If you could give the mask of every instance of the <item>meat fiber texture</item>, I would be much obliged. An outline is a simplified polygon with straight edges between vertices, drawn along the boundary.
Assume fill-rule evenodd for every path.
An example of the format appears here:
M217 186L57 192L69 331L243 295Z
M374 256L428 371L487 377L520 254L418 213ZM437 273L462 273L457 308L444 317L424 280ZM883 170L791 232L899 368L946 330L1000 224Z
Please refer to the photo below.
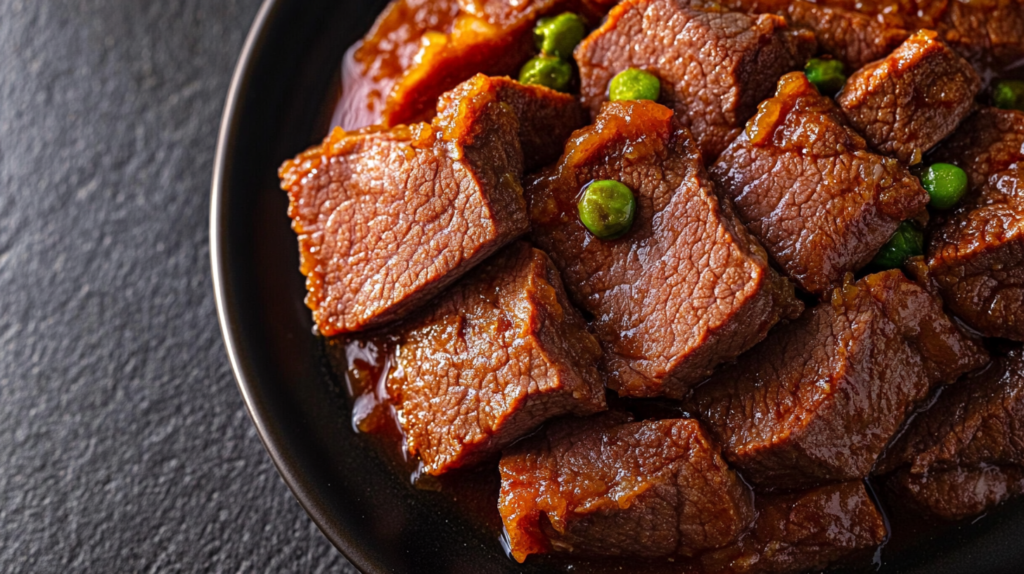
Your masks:
M816 35L822 53L832 55L844 63L848 70L856 70L886 56L917 30L928 29L937 31L941 40L950 46L979 70L1011 66L1024 57L1024 2L1020 0L974 0L967 2L951 0L818 0L811 2L800 0L726 0L723 4L732 9L755 13L774 13L786 16L793 27L810 29Z
M661 102L674 110L680 123L690 128L704 157L710 162L736 137L745 121L754 114L757 104L770 94L773 83L786 72L802 68L816 47L813 35L788 29L783 18L771 15L754 16L720 10L701 10L682 0L625 0L611 11L605 23L585 40L576 50L575 57L580 69L582 101L595 117L607 98L609 83L615 75L628 68L641 68L657 76L661 82Z
M534 53L533 27L540 16L567 11L573 11L596 23L609 8L606 0L393 0L378 18L370 32L346 53L343 68L344 92L338 107L337 123L347 131L378 124L386 128L419 121L429 121L434 115L436 102L442 94L478 73L497 76L517 75L520 68Z
M863 268L889 240L901 222L923 211L930 198L917 179L896 160L870 152L863 138L848 126L842 112L831 99L820 95L803 73L793 72L780 79L776 96L762 103L745 130L709 170L719 193L733 202L738 216L781 268L803 289L818 296L827 296L846 274Z
M884 542L888 534L884 519L861 481L852 481L788 495L758 495L755 504L757 515L755 526L736 543L720 550L708 552L701 557L702 572L708 574L795 574L801 572L817 572L854 553L877 547Z
M945 389L932 407L915 418L906 432L890 450L880 466L883 473L898 470L889 483L894 490L917 506L946 519L959 519L979 514L1014 496L1024 493L1024 351L1017 348L982 372L966 377L955 385Z
M850 77L837 100L850 122L874 149L897 158L906 165L919 164L923 155L952 132L974 107L973 99L981 87L981 81L971 65L940 41L936 32L924 30L915 34L886 58L861 69Z
M521 562L531 554L551 552L587 556L634 556L646 558L685 556L731 544L750 526L754 518L751 492L726 464L697 421L679 419L631 423L628 415L613 412L584 421L569 420L550 425L544 432L506 451L500 463L502 483L499 505L515 558Z
M575 133L560 162L527 181L527 193L535 243L549 253L562 274L571 299L591 317L590 328L605 349L603 367L608 376L607 384L621 394L636 397L664 395L681 399L690 387L704 379L717 365L732 359L761 340L780 319L796 317L802 309L791 284L770 268L763 250L740 223L727 204L719 202L704 169L701 157L688 131L673 121L671 110L654 102L607 102L595 124ZM589 182L604 179L618 180L634 191L639 206L631 231L616 240L597 240L579 221L576 197Z
M761 488L785 490L865 477L910 413L938 383L951 383L962 374L985 364L988 355L979 344L962 334L942 310L938 300L895 270L869 276L834 291L831 301L819 305L797 321L782 328L734 364L718 371L708 382L697 389L689 402L689 412L695 412L722 445L725 458L743 472L746 479Z
M933 225L927 252L927 276L937 287L951 311L973 328L987 336L1024 341L1024 113L991 109L984 109L970 119L937 152L938 158L960 165L967 171L973 191L953 212L937 220Z
M521 241L502 250L434 302L429 311L399 330L400 338L394 357L395 366L386 387L396 409L410 454L420 457L424 472L435 475L479 462L529 433L550 418L566 414L587 415L606 409L604 388L595 366L601 351L596 341L586 332L584 321L569 303L556 269L544 253Z
M541 87L520 85L510 80L477 76L443 99L434 123L351 133L335 130L323 143L284 164L279 175L290 200L289 214L299 239L302 272L307 276L308 303L321 334L328 336L356 332L398 320L501 247L526 231L529 225L521 184L524 167L523 141L532 146L525 156L528 166L556 160L560 146L585 118L570 97Z

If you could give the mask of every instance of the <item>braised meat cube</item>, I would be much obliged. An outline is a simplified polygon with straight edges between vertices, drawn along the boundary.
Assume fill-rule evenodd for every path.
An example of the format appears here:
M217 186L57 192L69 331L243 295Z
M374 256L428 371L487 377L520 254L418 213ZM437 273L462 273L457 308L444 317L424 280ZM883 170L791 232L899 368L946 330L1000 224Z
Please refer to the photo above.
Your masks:
M438 101L438 123L453 131L473 129L473 125L458 119L467 110L482 109L485 103L494 99L509 106L519 120L518 136L523 156L524 172L529 173L549 165L559 159L565 144L574 131L586 125L589 119L586 112L572 95L560 93L541 86L531 85L527 86L505 77L490 77L480 74L461 84L453 90L442 95Z
M837 100L851 123L876 150L895 157L907 165L918 164L925 153L951 133L973 108L973 101L981 86L981 81L970 64L937 39L937 32L924 30L915 34L886 58L863 68L850 77Z
M880 467L883 472L899 469L889 484L918 506L946 519L957 519L981 513L1013 496L1024 494L1024 352L1018 349L996 360L990 368L967 377L943 391L933 407L916 417L898 442L893 445Z
M701 561L707 574L781 574L818 571L853 553L879 546L887 538L887 529L883 517L876 507L862 482L854 481L819 488L791 495L759 495L755 502L757 520L751 532L734 545L705 554Z
M989 182L977 194L965 201L932 232L927 254L928 272L951 311L974 329L987 336L1024 341L1024 160L990 177Z
M866 476L885 447L914 408L938 383L954 381L959 375L985 364L988 356L979 345L962 334L941 309L938 300L894 270L869 276L834 291L831 301L819 305L797 321L779 329L762 344L716 374L690 397L691 408L720 442L725 456L750 482L766 488L791 489L832 481L850 480Z
M907 23L902 20L882 17L858 11L858 7L863 8L866 4L862 2L855 6L848 6L839 2L810 2L802 0L725 0L722 4L728 8L754 14L772 13L785 17L793 28L811 30L817 39L819 52L833 56L840 61L850 70L855 70L886 56L912 34L906 27Z
M970 190L978 191L987 184L990 176L1006 170L1016 163L1024 161L1024 112L985 107L981 109L964 121L948 140L938 147L930 157L934 161L954 164L964 169L968 176Z
M534 241L552 257L574 302L592 316L591 329L605 350L604 364L608 385L623 395L681 397L719 364L735 357L761 340L778 320L797 316L802 309L791 284L770 268L765 253L736 218L727 204L718 202L689 131L674 122L672 110L649 101L607 102L595 124L575 133L559 163L529 179L526 186ZM577 201L582 188L594 180L616 180L635 192L638 208L631 229L616 240L602 240L591 235L579 219Z
M673 109L681 123L690 128L706 161L712 161L736 137L745 121L754 114L757 104L770 94L772 83L784 73L802 67L816 47L813 35L788 29L784 19L773 15L753 16L732 12L699 10L683 0L625 0L610 12L607 21L577 48L575 56L580 68L582 100L595 117L608 95L609 83L616 74L630 68L644 69L660 78L662 90L659 100Z
M891 237L901 222L923 210L930 199L920 182L895 160L869 152L864 140L847 125L842 113L832 100L820 95L802 72L788 74L779 81L777 95L761 104L758 115L749 121L747 128L709 170L719 193L733 201L738 216L783 270L807 292L825 296L847 273L864 267Z
M496 76L517 75L520 68L534 53L532 29L539 16L571 9L595 21L609 8L596 0L394 0L382 14L366 37L352 47L346 55L343 68L343 93L336 122L347 131L378 124L389 127L432 119L438 97L478 73Z
M627 414L611 413L584 421L575 420L561 421L505 452L500 464L502 482L499 508L508 533L513 556L521 562L530 554L555 552L587 556L634 556L650 558L690 555L732 543L753 523L752 493L722 459L718 447L711 442L697 421L681 419L631 423Z
M1016 65L1024 56L1024 2L1020 0L973 0L969 2L948 0L944 3L947 8L936 25L942 39L979 69Z
M518 241L493 257L435 301L429 311L401 328L394 360L396 367L387 381L387 391L396 408L409 452L420 457L425 473L436 475L481 461L537 428L548 419L565 414L588 415L606 409L603 385L595 367L601 348L586 331L584 321L568 301L556 269L544 253Z
M299 238L302 272L307 276L308 302L321 334L328 336L359 331L399 319L529 227L521 186L524 158L520 141L532 147L525 157L531 166L556 159L559 147L584 118L570 97L541 87L521 85L510 80L477 76L441 100L440 114L433 123L352 133L336 130L320 145L285 163L279 174L290 199L289 214Z

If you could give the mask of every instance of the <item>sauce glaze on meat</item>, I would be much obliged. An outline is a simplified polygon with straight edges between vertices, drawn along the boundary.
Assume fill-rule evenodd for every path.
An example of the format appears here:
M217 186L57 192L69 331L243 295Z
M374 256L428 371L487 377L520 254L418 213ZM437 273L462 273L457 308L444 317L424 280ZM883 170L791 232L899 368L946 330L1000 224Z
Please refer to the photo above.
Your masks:
M495 530L500 519L509 556L521 562L558 558L587 572L630 570L698 574L817 572L839 561L868 560L891 535L889 525L928 516L951 521L974 518L1024 491L1024 191L1024 111L993 108L993 81L1024 78L1024 0L393 0L364 39L345 54L342 98L334 106L335 132L281 167L313 316L331 359L352 395L354 429L379 436L420 488L473 490L474 507ZM541 18L574 12L589 32L570 58L574 75L564 93L511 80L538 51L533 32ZM584 222L577 204L590 183L609 180L628 188L637 203L628 231L603 240ZM968 194L949 211L930 207L921 168L939 162L955 164L967 174ZM905 225L923 228L924 252L900 269L879 269L875 255ZM611 79L630 68L639 68L661 82L658 101L609 101ZM835 98L822 95L802 70L811 56L842 61L849 79Z

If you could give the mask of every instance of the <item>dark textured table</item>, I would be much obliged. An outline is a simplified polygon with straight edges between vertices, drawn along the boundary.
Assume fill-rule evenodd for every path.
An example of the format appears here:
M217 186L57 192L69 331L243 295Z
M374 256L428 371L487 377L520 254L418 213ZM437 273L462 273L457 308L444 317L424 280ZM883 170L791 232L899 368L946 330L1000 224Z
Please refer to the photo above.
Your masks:
M273 468L245 412L221 342L211 288L207 229L211 167L220 117L233 66L260 0L0 0L0 572L127 572L160 571L355 572L303 512Z

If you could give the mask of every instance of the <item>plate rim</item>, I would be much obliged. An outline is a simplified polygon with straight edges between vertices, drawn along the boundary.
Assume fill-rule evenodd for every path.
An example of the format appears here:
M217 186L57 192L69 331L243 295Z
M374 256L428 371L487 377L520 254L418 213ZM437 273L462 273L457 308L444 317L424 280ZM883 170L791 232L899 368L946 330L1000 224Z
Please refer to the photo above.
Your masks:
M240 121L238 115L241 101L253 74L259 52L263 49L269 27L284 2L283 0L263 0L249 29L234 69L223 109L214 156L210 196L209 225L209 239L211 274L216 309L222 338L237 388L242 397L247 412L261 442L280 476L302 508L328 541L360 572L375 573L381 570L367 568L373 562L345 531L332 522L302 473L285 454L281 437L272 431L264 412L255 396L251 379L254 375L244 365L238 322L225 282L228 244L225 231L226 205L228 183L227 165L234 148Z

